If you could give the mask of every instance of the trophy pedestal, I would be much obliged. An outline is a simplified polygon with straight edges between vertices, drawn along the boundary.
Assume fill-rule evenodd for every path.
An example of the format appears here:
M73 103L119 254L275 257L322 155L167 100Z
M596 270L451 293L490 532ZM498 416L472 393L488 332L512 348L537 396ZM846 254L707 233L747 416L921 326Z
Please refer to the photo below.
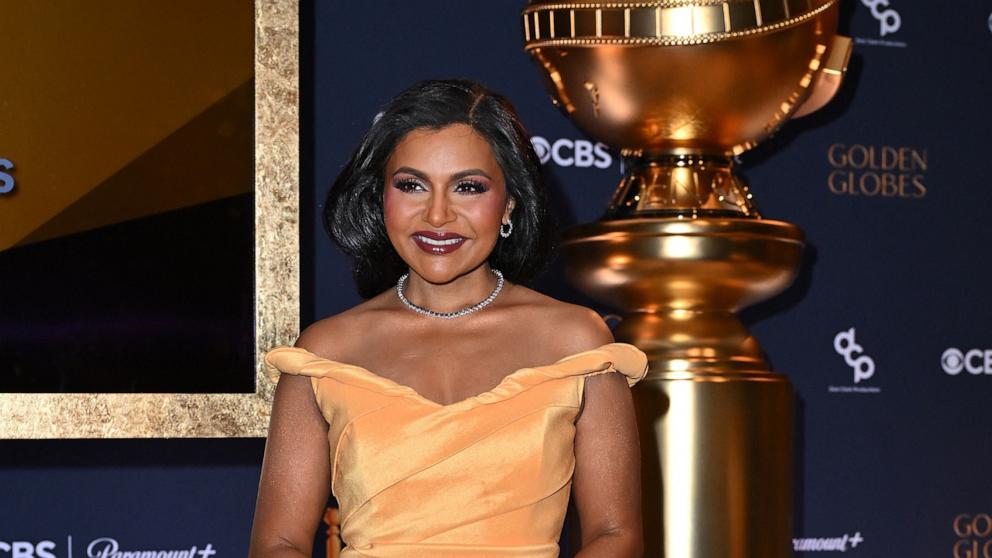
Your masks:
M641 439L645 556L672 558L726 558L730 557L791 558L792 518L792 387L783 375L771 374L686 375L656 374L652 374L633 390Z
M641 439L646 556L672 558L750 557L783 558L791 554L793 397L787 377L770 372L758 344L735 315L735 311L780 293L795 277L803 250L803 232L789 223L749 218L638 218L602 221L570 229L563 246L569 278L586 293L627 312L615 335L648 353L650 374L633 390Z

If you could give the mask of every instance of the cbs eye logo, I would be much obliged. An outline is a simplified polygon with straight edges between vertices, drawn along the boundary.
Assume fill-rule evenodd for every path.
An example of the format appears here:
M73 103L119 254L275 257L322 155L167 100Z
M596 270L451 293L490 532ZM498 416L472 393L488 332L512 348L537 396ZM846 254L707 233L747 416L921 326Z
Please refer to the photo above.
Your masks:
M587 140L562 138L551 143L546 138L539 136L532 136L531 141L542 165L553 160L556 165L562 167L575 167L584 168L595 167L601 169L609 168L614 163L605 143L593 143Z
M957 376L964 370L973 375L992 375L992 349L985 350L977 349L973 349L966 351L951 347L945 350L941 357L941 366L945 373L952 376Z

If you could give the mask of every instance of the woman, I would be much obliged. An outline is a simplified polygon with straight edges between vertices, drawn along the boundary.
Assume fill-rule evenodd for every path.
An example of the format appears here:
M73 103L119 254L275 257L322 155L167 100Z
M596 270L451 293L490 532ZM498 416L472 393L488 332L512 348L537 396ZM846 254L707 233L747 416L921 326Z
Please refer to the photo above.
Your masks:
M574 491L582 537L581 558L640 556L642 552L638 444L629 387L647 371L645 355L630 345L615 343L603 321L594 311L549 298L521 285L545 264L548 250L544 196L538 160L525 131L508 101L467 81L421 81L395 98L378 118L332 188L325 209L325 224L336 243L354 259L355 278L365 303L307 327L294 348L277 348L265 357L272 373L279 374L253 529L251 557L307 557L330 489L341 506L343 557L554 557L570 491Z

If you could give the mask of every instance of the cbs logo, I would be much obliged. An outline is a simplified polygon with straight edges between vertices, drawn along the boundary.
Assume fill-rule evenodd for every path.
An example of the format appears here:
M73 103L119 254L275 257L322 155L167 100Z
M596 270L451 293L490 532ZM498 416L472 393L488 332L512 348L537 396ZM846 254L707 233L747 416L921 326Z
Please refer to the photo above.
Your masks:
M0 541L0 557L5 558L57 558L53 552L56 546L54 542L46 540L35 543L27 541L12 541L10 542Z
M943 370L949 375L955 376L959 374L964 370L973 375L979 375L983 374L992 375L992 349L983 350L977 349L972 349L965 352L953 347L945 350L941 357L941 365Z
M532 136L531 141L542 165L551 160L560 167L577 167L584 168L595 167L601 169L609 168L614 163L605 143L593 143L587 140L579 139L574 140L565 138L558 139L552 143L540 136Z
M953 558L992 558L992 541L989 537L992 533L992 518L988 513L975 514L960 514L953 519L953 529L956 535L961 538L955 544L953 548ZM986 539L984 542L974 539Z
M11 171L14 167L13 163L9 160L4 158L0 158L0 194L6 194L10 192L14 189L15 183L14 177L10 174L3 171Z

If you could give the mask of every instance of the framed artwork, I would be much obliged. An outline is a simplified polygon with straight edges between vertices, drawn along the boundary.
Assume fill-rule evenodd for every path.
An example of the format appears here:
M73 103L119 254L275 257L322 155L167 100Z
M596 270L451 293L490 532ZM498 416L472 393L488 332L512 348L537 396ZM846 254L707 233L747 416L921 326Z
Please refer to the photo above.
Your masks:
M274 387L264 373L261 356L271 346L292 342L299 328L298 153L298 0L109 0L103 3L21 2L4 7L4 36L0 38L5 78L0 87L0 335L0 438L145 438L265 436Z

